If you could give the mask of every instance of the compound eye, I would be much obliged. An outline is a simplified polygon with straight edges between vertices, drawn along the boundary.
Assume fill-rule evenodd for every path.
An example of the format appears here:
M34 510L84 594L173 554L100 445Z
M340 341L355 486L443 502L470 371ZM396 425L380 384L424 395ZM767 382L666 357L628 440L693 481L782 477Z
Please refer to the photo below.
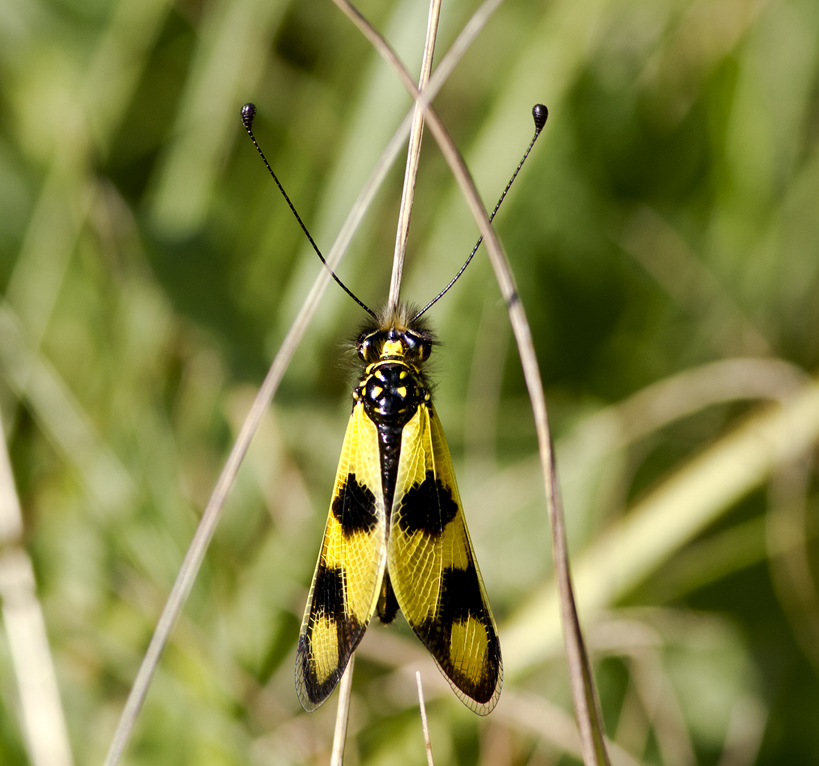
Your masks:
M432 344L424 342L420 344L419 354L422 361L426 361L430 357L432 349Z
M370 338L365 338L362 340L360 340L357 346L358 355L362 361L368 361L368 357L371 349L371 342Z

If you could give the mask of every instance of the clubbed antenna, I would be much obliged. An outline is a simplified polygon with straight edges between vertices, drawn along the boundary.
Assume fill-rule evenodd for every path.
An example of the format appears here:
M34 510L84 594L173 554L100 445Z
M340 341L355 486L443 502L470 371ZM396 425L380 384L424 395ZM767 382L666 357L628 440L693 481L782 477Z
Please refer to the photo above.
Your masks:
M256 114L255 104L247 103L242 108L241 112L242 122L249 136L267 169L318 257L322 263L326 267L337 284L362 308L375 319L377 315L353 293L328 266L321 252L274 172L268 162L252 131L252 124Z
M520 162L506 186L488 220L492 222L507 194L531 151L545 124L548 117L548 108L542 104L537 104L532 108L532 113L535 124L535 133ZM453 278L440 293L415 315L414 320L419 318L445 295L460 277L470 263L483 240L483 236L481 236L462 266Z

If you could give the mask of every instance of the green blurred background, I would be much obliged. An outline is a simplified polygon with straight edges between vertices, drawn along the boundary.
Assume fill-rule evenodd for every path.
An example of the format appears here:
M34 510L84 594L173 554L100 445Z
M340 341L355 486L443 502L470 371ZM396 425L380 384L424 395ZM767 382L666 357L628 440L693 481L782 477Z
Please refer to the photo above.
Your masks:
M616 763L762 765L819 762L819 604L815 589L817 370L819 362L819 5L813 0L508 0L492 17L434 102L491 208L532 133L531 105L546 102L551 119L496 222L529 314L554 427L579 598ZM4 633L0 635L0 763L29 764L20 688L47 690L47 664L14 648L39 644L24 631L41 607L65 720L33 710L34 737L58 744L48 763L60 766L59 733L66 728L75 763L101 763L135 673L203 507L265 371L319 267L240 126L240 105L257 103L255 134L325 253L376 159L411 103L395 76L331 2L268 0L0 0L0 407L23 523L7 507L0 522ZM125 762L133 764L327 764L336 703L308 716L297 705L292 676L297 632L318 549L349 404L350 378L342 345L363 319L361 310L331 286L252 445L195 588L152 687ZM498 708L487 720L474 717L440 684L433 663L405 627L371 628L357 656L347 756L350 764L424 764L411 668L424 673L437 764L576 764L566 666L551 588L550 542L528 398L500 294L484 252L431 316L443 344L435 353L438 407L450 441L474 542L501 631L507 678ZM425 139L404 289L406 299L426 303L456 271L478 235L432 138ZM386 296L403 166L398 161L338 273L365 302L377 306ZM360 6L416 73L427 19L424 3L367 1ZM444 2L438 59L478 6L472 0ZM12 576L25 570L28 556L36 583ZM785 434L779 441L757 434L767 426Z

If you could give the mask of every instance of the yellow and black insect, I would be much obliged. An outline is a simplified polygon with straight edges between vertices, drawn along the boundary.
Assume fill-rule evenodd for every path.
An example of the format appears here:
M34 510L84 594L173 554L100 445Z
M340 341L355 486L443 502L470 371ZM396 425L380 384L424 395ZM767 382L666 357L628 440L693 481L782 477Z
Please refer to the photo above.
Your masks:
M469 536L447 443L432 401L424 367L436 343L422 316L454 284L480 246L480 238L459 272L441 293L419 312L398 304L376 314L347 289L334 273L333 277L370 316L372 321L357 335L356 348L364 369L353 391L353 406L341 452L326 528L299 636L295 673L297 694L304 710L312 711L322 704L334 690L374 614L389 624L399 609L462 701L478 714L486 715L496 706L502 686L502 663L498 633ZM241 111L245 128L322 262L323 258L254 139L251 127L256 108L250 103ZM547 108L538 104L533 110L536 133L492 214L492 220L546 121Z
M418 319L401 307L386 311L357 338L358 353L367 367L353 394L353 408L342 449L327 526L299 638L295 681L302 706L310 711L320 705L333 690L375 611L383 623L391 622L399 607L417 636L424 643L460 698L474 710L485 714L493 708L500 693L503 672L497 631L469 538L448 448L422 368L433 348L434 338Z

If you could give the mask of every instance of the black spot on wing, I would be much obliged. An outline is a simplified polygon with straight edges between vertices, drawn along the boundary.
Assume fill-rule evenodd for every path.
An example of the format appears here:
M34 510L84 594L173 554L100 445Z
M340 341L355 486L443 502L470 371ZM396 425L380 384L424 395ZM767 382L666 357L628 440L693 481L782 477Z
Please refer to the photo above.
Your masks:
M344 594L345 590L343 581L345 573L342 567L335 567L331 568L320 564L316 573L316 579L311 612L311 616L317 620L323 617L331 618L338 625L339 649L339 656L343 656L344 652L351 652L359 642L363 634L363 627L356 617L346 609Z
M444 624L450 624L457 620L464 620L471 616L478 620L482 620L487 616L482 597L479 576L473 564L466 569L448 568L442 571L442 585L440 597L439 618Z
M410 534L420 531L435 536L441 535L445 527L458 514L458 505L454 500L450 491L441 481L436 479L432 471L427 471L425 479L420 484L416 484L407 491L402 500L397 522L403 532Z
M309 621L304 634L299 637L296 665L296 684L299 697L306 710L313 710L322 704L333 691L341 677L353 651L363 636L364 628L352 614L347 614L344 599L344 570L340 567L327 567L321 564L317 568ZM338 664L329 676L321 682L317 680L315 669L316 662L311 641L313 627L320 619L328 619L335 625L338 651Z
M424 622L416 631L430 650L442 670L454 686L470 698L482 705L488 703L496 693L502 666L500 645L491 616L483 600L477 569L471 564L466 570L447 568L442 573L441 599L438 613ZM453 662L450 652L450 645L453 626L470 618L475 619L483 628L486 635L486 653L483 664L478 673L467 673Z
M338 568L329 568L320 563L316 573L314 593L313 595L312 614L316 616L330 616L338 622L342 621L344 614L344 595L342 570Z
M332 503L332 512L337 521L341 524L344 535L348 537L357 532L370 532L375 528L377 521L375 506L375 496L369 489L358 481L353 473L349 473L347 477L339 488L338 492Z

